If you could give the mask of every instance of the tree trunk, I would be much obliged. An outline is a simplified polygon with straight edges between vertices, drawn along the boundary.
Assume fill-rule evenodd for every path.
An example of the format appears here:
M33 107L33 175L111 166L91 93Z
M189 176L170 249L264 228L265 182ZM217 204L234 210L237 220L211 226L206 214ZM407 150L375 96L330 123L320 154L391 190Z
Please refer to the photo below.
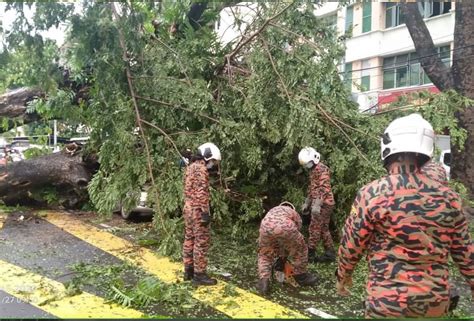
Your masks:
M90 180L94 170L89 160L83 161L81 154L76 154L72 155L65 151L61 151L63 152L51 154L17 162L9 163L5 166L0 166L0 199L9 205L21 204L29 204L38 202L38 193L44 192L47 187L52 187L56 189L60 201L63 197L62 205L69 207L74 207L88 199L87 194L87 185Z
M428 29L418 9L418 4L416 3L405 3L401 4L402 13L405 17L407 27L413 41L420 60L421 65L430 79L437 88L442 91L450 89L453 87L453 82L451 73L449 68L445 66L438 55L438 53Z
M474 99L474 69L473 65L474 55L474 2L470 1L464 2L456 2L456 7L455 11L456 17L456 21L454 33L454 45L452 71L453 84L456 91L469 98ZM453 162L451 168L452 177L462 182L469 190L471 199L474 199L474 106L470 106L457 114L460 126L467 130L468 136L462 151L456 146L451 146Z
M39 119L39 116L35 113L27 113L27 103L37 98L43 96L43 92L38 89L26 87L8 91L0 96L0 117L4 117L10 120L18 119L22 121L22 123L27 123L35 121ZM13 126L13 121L11 121L11 126Z
M471 199L474 199L474 109L472 106L457 114L460 126L468 131L468 135L462 151L456 146L451 145L452 158L451 173L451 177L462 182L469 190L469 195Z
M474 99L474 68L472 63L474 55L474 2L469 0L464 2L456 2L453 59L451 68L445 67L437 54L432 38L421 15L418 10L417 3L401 3L402 12L405 16L406 24L419 56L422 67L435 86L442 91L453 89L466 97ZM462 150L457 146L451 145L452 156L451 173L452 178L459 180L468 188L470 197L474 199L474 105L456 114L460 126L467 130L467 139Z

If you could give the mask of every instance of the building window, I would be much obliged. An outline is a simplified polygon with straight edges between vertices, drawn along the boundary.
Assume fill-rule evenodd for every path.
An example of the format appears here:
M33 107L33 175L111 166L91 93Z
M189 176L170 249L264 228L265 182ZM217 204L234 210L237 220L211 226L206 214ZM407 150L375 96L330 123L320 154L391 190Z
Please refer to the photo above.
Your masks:
M337 26L337 14L333 14L331 15L325 16L321 18L324 25L325 25L334 30L336 30Z
M426 74L420 64L418 54L415 52L391 57L384 58L383 65L383 89L387 89L428 84L432 83ZM439 56L445 65L449 67L450 63L450 45L446 46L440 47L437 48Z
M418 7L420 12L423 17L423 18L427 18L436 16L447 13L450 11L451 7L451 2L440 2L431 0L429 1L418 2Z
M425 1L417 3L420 12L423 18L427 18L449 13L452 7L451 2ZM403 15L401 12L400 3L385 3L385 27L388 28L394 27L406 23Z
M363 14L362 29L362 33L368 32L371 31L371 16L372 2L364 2L363 5Z
M385 20L385 27L388 28L394 27L405 23L404 17L401 11L400 5L396 3L386 3L386 8L385 13L386 11Z
M346 8L346 12L345 27L345 31L346 33L350 31L352 29L353 25L353 6L351 6Z
M352 63L346 63L344 66L344 83L346 87L349 91L352 91Z
M362 92L371 90L370 89L370 60L367 59L362 61L361 80L361 90Z

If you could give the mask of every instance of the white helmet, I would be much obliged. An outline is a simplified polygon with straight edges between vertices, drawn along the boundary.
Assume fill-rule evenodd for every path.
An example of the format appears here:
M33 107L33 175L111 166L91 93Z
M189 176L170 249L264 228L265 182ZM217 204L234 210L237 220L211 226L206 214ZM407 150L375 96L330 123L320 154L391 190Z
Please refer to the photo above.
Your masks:
M209 142L204 144L203 144L198 147L198 153L201 157L202 155L206 161L208 161L212 159L216 161L221 161L221 154L219 148L214 144Z
M419 114L414 113L408 116L398 118L391 122L384 132L384 133L381 139L381 154L382 160L384 160L391 155L405 152L422 154L432 159L434 148L434 132L431 124L427 121Z
M299 152L298 157L298 158L300 165L307 167L311 167L318 164L320 160L320 155L314 148L310 147L305 147ZM312 162L313 164L310 163Z

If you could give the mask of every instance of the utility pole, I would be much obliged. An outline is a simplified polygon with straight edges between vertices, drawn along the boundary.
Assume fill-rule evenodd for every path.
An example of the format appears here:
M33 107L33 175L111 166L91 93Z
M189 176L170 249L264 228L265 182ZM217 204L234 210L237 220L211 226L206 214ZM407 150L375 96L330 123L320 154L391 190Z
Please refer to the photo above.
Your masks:
M57 124L57 120L53 120L53 142L54 150L52 151L57 152Z

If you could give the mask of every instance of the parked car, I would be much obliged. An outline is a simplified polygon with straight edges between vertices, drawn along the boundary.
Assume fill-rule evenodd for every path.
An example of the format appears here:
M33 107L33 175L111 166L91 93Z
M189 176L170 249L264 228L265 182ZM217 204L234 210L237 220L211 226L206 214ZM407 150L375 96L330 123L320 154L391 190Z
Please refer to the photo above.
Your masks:
M441 152L438 159L437 160L445 169L449 180L450 176L451 155L450 144L450 136L448 135L436 135L435 140L435 144L438 150L442 151Z
M446 171L448 180L450 179L450 174L451 156L451 150L443 150L440 155L439 161L442 165Z
M151 215L155 212L154 211L149 201L148 200L148 194L147 192L142 190L140 193L140 196L135 207L134 207L130 210L126 210L125 206L121 203L117 206L116 212L119 212L123 219L129 220L134 218L140 215L141 214Z

